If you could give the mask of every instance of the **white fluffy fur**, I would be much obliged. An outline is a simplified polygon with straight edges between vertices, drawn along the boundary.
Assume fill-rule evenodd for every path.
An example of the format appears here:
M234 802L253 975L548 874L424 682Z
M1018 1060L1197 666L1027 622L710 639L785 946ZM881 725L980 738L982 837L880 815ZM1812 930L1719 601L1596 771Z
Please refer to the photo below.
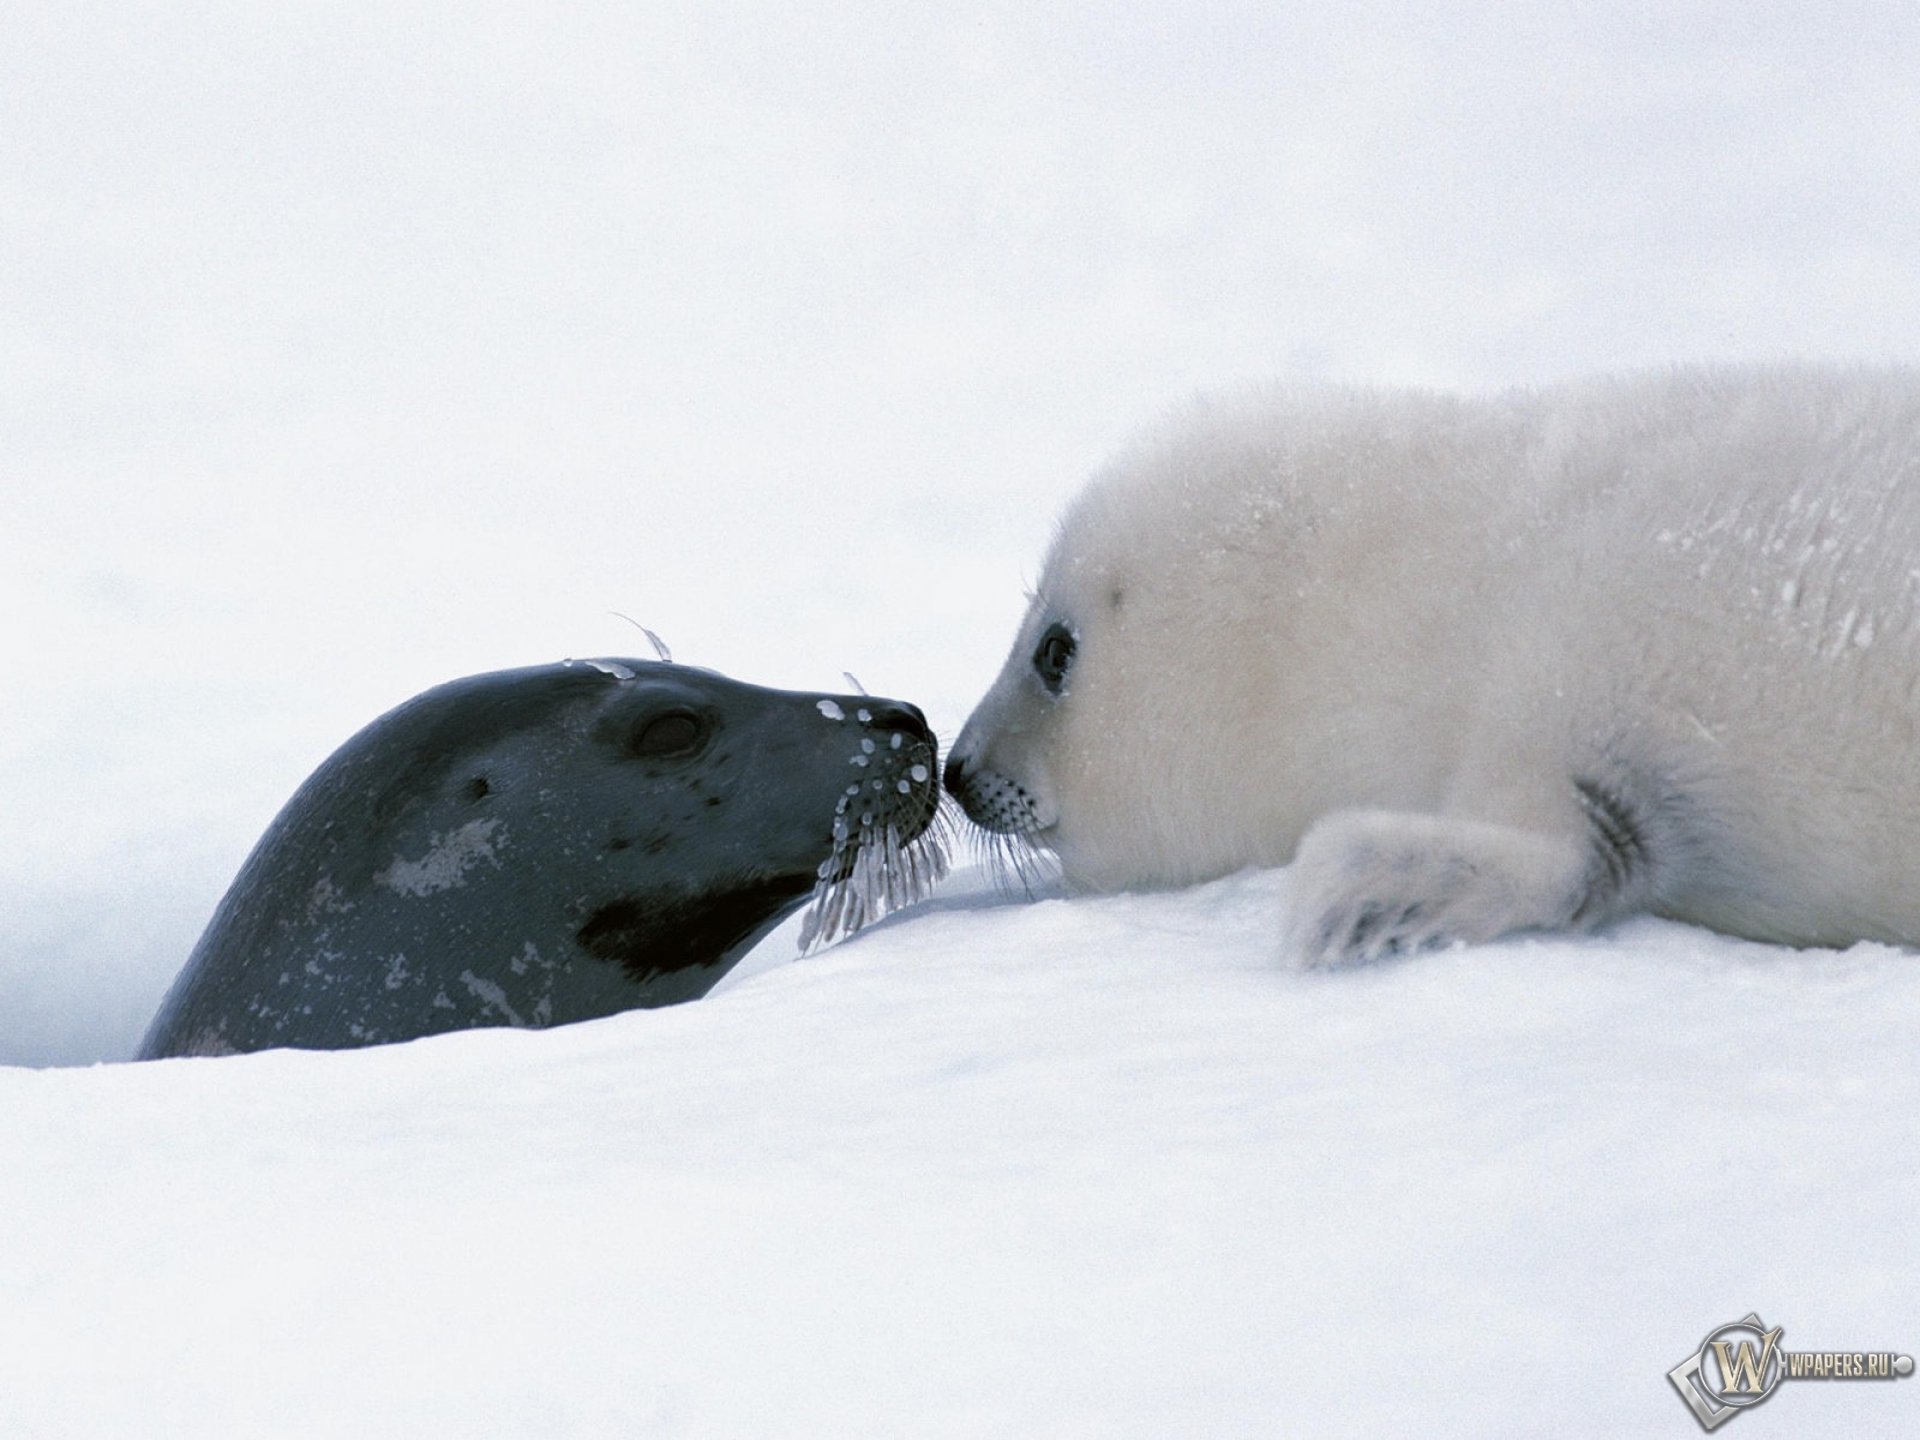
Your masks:
M1329 963L1530 928L1584 927L1638 908L1794 945L1920 940L1920 382L1910 372L1784 367L1673 373L1471 400L1420 393L1310 389L1197 405L1100 474L1068 509L1008 663L957 741L948 779L974 818L1054 850L1070 883L1096 889L1175 885L1296 858L1287 945L1303 961ZM1050 693L1032 665L1036 644L1058 622L1078 641L1061 694Z

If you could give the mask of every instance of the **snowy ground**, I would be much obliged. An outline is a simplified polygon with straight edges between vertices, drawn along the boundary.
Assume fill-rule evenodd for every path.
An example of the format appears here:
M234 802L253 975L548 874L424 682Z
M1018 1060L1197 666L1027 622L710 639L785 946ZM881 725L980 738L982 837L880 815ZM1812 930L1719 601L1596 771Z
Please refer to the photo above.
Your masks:
M1284 877L1257 874L1172 896L931 907L818 958L758 974L700 1004L543 1033L481 1032L372 1051L0 1074L0 1132L15 1163L0 1182L10 1302L0 1309L0 1386L13 1434L186 1435L1442 1435L1686 1435L1693 1427L1664 1378L1709 1329L1758 1308L1798 1346L1912 1345L1920 1081L1910 1055L1920 1011L1920 966L1884 948L1802 958L1647 921L1595 941L1520 941L1342 977L1279 974L1269 956ZM1898 1383L1788 1387L1738 1426L1747 1435L1911 1435L1918 1396Z
M0 1059L8 1164L0 1186L0 1431L12 1435L1697 1434L1663 1376L1713 1327L1756 1309L1795 1346L1920 1348L1916 1069L1920 966L1887 950L1799 956L1646 922L1583 942L1521 941L1346 977L1289 976L1271 958L1284 877L1244 876L1185 895L989 905L967 891L796 966L788 930L707 1003L540 1035L484 1033L365 1053L85 1067L124 1058L245 851L301 778L367 718L455 674L642 647L618 609L665 635L681 658L767 684L906 696L950 737L998 665L1058 503L1129 431L1196 387L1278 375L1485 387L1695 357L1920 359L1920 12L1855 0L1780 16L1737 5L1160 4L912 10L886 6L23 3L0 50ZM1920 1383L1791 1387L1721 1434L1893 1435L1920 1424Z

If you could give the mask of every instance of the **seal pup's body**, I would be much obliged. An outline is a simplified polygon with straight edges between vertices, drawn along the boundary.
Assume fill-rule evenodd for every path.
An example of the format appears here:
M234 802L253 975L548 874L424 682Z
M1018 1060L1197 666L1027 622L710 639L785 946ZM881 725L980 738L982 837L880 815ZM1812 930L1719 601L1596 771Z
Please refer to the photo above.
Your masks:
M1782 367L1687 371L1470 400L1413 392L1307 389L1196 408L1099 475L1068 509L1008 663L954 745L946 781L975 822L1054 850L1069 884L1095 889L1166 886L1292 860L1287 948L1307 963L1334 963L1531 928L1581 929L1642 909L1754 938L1804 945L1920 941L1920 381L1909 372Z

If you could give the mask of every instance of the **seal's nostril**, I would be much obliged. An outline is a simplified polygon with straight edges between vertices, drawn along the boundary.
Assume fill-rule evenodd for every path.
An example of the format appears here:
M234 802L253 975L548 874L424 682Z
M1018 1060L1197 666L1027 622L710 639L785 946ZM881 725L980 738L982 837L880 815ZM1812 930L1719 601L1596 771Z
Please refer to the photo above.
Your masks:
M900 731L930 743L934 738L919 708L908 703L888 700L865 699L859 707L863 719L873 728Z
M943 785L949 792L958 793L965 779L964 766L958 756L950 756L942 774Z

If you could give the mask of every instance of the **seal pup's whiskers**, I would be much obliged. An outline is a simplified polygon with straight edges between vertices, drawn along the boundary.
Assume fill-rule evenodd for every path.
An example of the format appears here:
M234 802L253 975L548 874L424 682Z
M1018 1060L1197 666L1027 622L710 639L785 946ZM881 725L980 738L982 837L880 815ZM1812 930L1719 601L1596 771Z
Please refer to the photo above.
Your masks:
M969 823L967 827L970 846L979 862L988 873L997 892L1004 896L1031 900L1058 887L1062 878L1058 859L1044 844L1024 832L994 832Z

